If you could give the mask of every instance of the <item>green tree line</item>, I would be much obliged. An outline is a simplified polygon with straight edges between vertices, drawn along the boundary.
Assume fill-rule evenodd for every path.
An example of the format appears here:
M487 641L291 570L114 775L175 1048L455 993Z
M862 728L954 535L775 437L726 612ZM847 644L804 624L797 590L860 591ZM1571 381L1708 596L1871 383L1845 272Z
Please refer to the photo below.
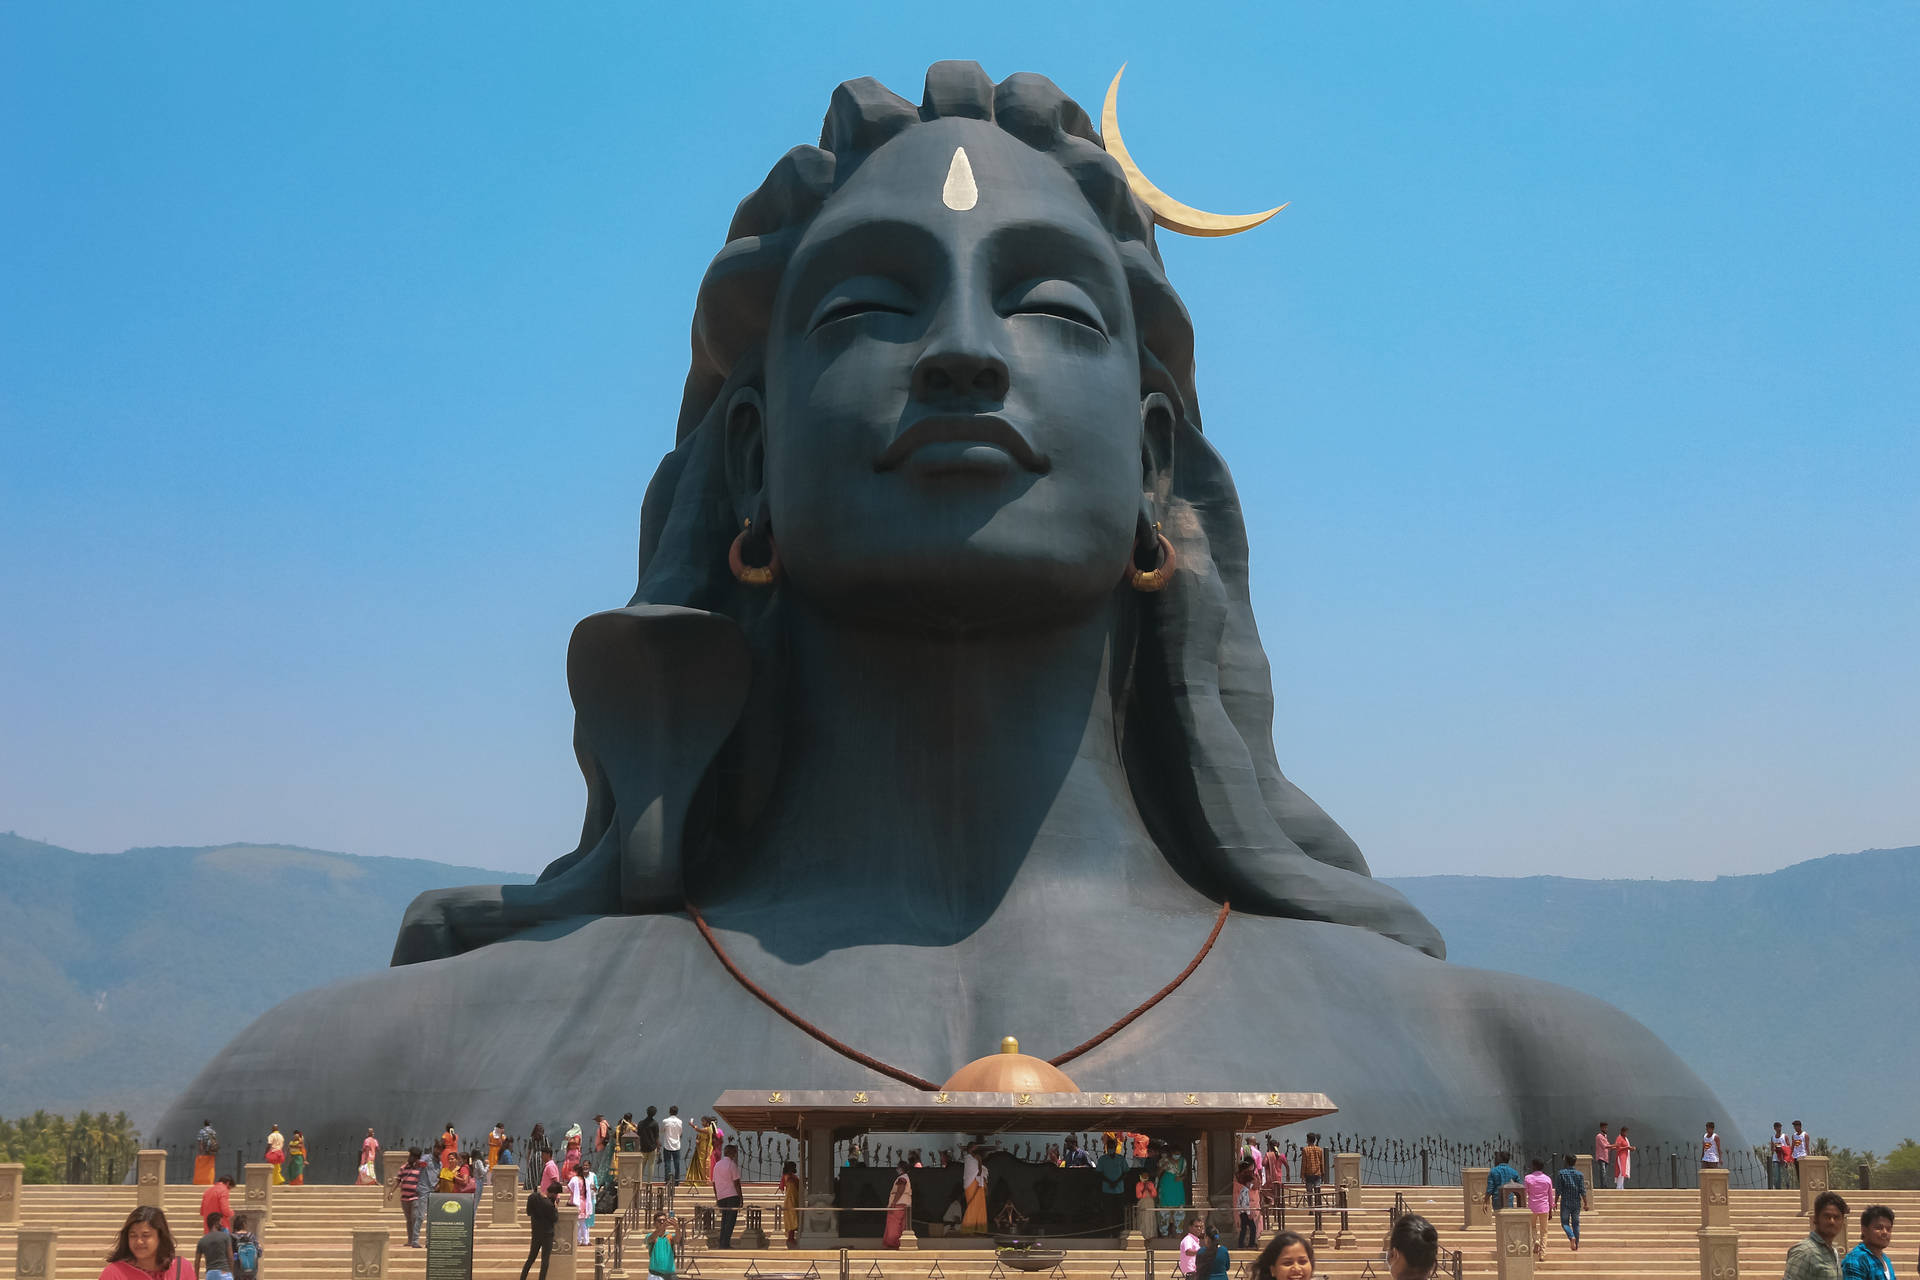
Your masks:
M1871 1189L1920 1189L1920 1144L1911 1138L1903 1140L1884 1156L1878 1156L1870 1150L1856 1151L1849 1147L1832 1147L1825 1138L1815 1138L1812 1152L1831 1158L1830 1179L1832 1188L1842 1191L1858 1191L1861 1187L1861 1166L1867 1166ZM1757 1161L1763 1168L1768 1160L1768 1148L1763 1145L1752 1148Z
M38 1111L11 1121L0 1116L0 1162L23 1164L25 1182L40 1184L61 1182L104 1183L121 1181L133 1163L141 1140L125 1112L111 1114L82 1111L71 1120Z

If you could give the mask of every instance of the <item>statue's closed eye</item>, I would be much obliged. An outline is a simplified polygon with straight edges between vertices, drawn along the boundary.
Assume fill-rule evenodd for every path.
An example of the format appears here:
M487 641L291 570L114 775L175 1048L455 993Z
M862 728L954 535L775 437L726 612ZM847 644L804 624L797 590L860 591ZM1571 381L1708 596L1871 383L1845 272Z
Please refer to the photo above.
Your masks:
M864 276L849 279L827 290L815 308L808 322L808 332L812 333L829 324L863 315L880 314L912 315L919 302L905 287L886 277Z
M1109 334L1098 306L1084 290L1065 279L1047 278L1025 282L1003 295L999 309L1005 315L1023 314L1052 316L1090 328L1104 336Z

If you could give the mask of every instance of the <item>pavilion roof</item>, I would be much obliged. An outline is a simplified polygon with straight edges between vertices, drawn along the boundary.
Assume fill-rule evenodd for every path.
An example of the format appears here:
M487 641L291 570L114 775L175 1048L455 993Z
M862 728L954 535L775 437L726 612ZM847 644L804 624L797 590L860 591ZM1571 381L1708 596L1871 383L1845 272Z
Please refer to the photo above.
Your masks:
M736 1131L781 1132L799 1136L808 1128L829 1127L840 1132L1028 1133L1055 1130L1205 1131L1226 1129L1257 1132L1333 1113L1338 1109L1325 1094L1296 1092L1144 1092L990 1093L927 1091L903 1087L886 1089L801 1091L732 1089L720 1094L715 1112Z

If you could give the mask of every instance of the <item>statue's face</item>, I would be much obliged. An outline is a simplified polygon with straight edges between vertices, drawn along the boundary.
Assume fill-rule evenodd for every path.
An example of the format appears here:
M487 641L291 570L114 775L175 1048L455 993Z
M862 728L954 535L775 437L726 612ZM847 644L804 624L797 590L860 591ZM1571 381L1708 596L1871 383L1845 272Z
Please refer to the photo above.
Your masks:
M824 206L793 255L775 305L767 367L764 473L773 528L791 587L837 615L943 627L1027 625L1085 616L1112 596L1130 554L1143 486L1140 368L1131 306L1118 252L1075 185L1055 162L984 122L946 119L912 128L876 152ZM962 147L973 190L955 168Z

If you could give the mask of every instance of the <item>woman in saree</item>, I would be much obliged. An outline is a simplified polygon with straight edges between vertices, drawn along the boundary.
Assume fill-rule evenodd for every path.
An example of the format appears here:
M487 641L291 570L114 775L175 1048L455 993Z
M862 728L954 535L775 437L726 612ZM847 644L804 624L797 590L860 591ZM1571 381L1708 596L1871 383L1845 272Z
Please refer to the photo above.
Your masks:
M789 1248L796 1248L801 1198L801 1183L797 1170L797 1161L784 1161L779 1188L782 1200L783 1220L786 1232L786 1241Z
M910 1215L912 1203L912 1191L909 1173L911 1165L904 1158L897 1163L896 1175L889 1193L887 1217L881 1245L888 1249L898 1249Z
M163 1211L154 1206L140 1206L128 1214L98 1280L194 1280L196 1273L194 1265L179 1257Z
M296 1129L286 1147L286 1156L284 1164L284 1177L287 1185L304 1185L304 1172L307 1162L307 1147L302 1132Z
M968 1147L963 1163L962 1189L965 1199L965 1208L961 1223L962 1234L986 1234L988 1228L987 1207L988 1176L984 1149L979 1143Z
M1186 1188L1187 1160L1184 1153L1176 1149L1170 1151L1161 1162L1157 1190L1157 1195L1163 1235L1172 1235L1174 1223L1187 1203Z
M285 1150L286 1140L276 1124L272 1126L266 1141L266 1151L263 1159L272 1166L270 1180L272 1185L284 1185L283 1167L286 1156Z
M703 1116L695 1131L695 1145L686 1175L685 1181L688 1186L711 1186L711 1168L715 1155L715 1131L713 1117Z

